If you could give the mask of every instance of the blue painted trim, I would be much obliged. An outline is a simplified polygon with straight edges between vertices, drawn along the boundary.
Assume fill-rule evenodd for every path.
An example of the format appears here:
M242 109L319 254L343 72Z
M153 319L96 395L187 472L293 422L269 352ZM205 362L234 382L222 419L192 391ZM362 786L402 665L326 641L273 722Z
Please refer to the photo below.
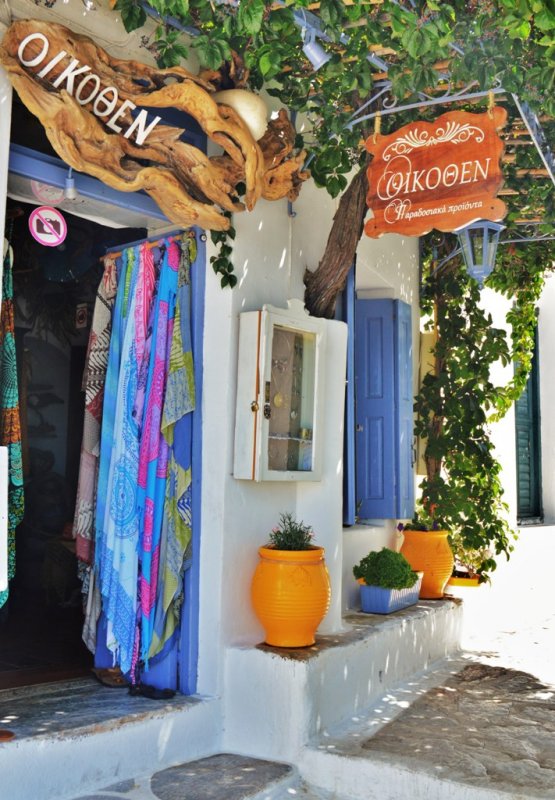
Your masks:
M344 514L344 524L353 525L356 520L355 464L355 335L355 271L354 266L349 273L345 290L345 320L348 326L347 359L346 413L345 418L345 462L344 466L347 476L345 483Z
M344 447L343 512L343 525L354 525L356 520L355 461L355 313L355 270L353 265L348 275L342 298L342 319L348 325L346 382Z
M179 683L180 691L187 695L196 693L198 676L199 630L200 602L199 598L200 572L201 495L202 487L202 421L203 356L204 316L206 280L206 235L202 229L195 228L197 240L197 256L191 275L193 322L192 338L195 376L195 409L193 413L192 490L192 563L185 575L185 597L181 627Z
M61 160L19 145L11 144L10 151L9 171L24 177L44 182L64 189L69 167ZM120 192L109 187L100 181L87 175L73 171L72 176L75 181L75 187L81 195L135 211L166 221L167 219L158 206L149 196L141 192Z

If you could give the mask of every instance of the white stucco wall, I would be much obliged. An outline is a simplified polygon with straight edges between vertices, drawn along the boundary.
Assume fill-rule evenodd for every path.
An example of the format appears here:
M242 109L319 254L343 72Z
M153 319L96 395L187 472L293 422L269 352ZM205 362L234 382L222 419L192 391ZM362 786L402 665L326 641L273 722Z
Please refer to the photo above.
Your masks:
M539 304L538 335L540 402L542 459L542 489L544 516L545 524L555 524L555 417L552 412L552 406L555 387L555 275L551 274L547 278Z
M221 646L257 643L263 639L263 631L250 606L250 582L258 559L257 548L267 542L269 533L283 511L290 511L314 527L318 543L324 546L332 582L332 606L321 629L337 630L341 623L341 522L344 368L346 329L341 323L329 323L325 387L324 436L325 442L323 476L320 482L256 482L234 479L233 460L236 379L238 364L238 332L239 312L259 309L265 302L283 308L288 298L303 296L302 265L292 260L292 241L302 216L288 217L286 202L268 203L261 201L252 213L235 216L237 235L234 245L233 261L239 281L233 291L220 289L218 278L208 269L205 318L203 478L201 576L201 688L207 691L218 685ZM214 633L213 641L202 640L202 630Z
M513 529L516 528L516 504L517 500L516 489L516 446L514 405L502 419L491 425L492 442L495 448L495 456L502 466L501 481L504 491L504 500L509 506L508 520ZM506 316L512 304L512 300L506 298L490 289L486 288L482 290L481 301L482 305L492 316L494 326L507 329ZM511 380L514 370L512 363L506 366L497 363L491 371L491 379L495 385L505 385Z

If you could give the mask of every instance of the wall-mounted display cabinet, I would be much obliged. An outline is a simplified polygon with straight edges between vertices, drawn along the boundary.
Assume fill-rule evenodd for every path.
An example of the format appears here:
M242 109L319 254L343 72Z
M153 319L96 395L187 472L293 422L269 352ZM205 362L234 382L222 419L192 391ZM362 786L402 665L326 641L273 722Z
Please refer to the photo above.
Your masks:
M240 313L239 362L235 438L234 477L251 480L317 481L321 479L323 394L326 328L324 319L310 317L299 300L289 300L287 310L266 305L259 311Z

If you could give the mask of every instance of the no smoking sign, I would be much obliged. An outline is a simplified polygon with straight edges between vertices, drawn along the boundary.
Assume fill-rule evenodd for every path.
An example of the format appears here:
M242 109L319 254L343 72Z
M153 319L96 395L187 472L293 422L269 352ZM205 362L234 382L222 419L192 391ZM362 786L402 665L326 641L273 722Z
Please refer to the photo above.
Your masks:
M61 244L65 239L67 235L67 224L63 216L57 209L47 206L42 206L32 211L29 217L29 229L34 239L44 246L55 247Z

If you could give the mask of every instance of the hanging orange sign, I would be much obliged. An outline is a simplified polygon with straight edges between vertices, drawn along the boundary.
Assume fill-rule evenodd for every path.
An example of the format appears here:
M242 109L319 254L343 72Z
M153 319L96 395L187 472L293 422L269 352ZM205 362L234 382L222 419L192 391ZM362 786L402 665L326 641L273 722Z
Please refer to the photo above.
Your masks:
M419 237L434 228L449 233L478 219L498 221L506 215L506 206L496 195L503 181L500 160L504 145L497 132L506 123L507 111L501 107L495 107L481 114L458 111L446 113L433 122L414 122L385 137L377 133L366 140L366 149L375 156L368 170L369 189L366 201L374 216L365 223L365 233L374 239L387 232Z

